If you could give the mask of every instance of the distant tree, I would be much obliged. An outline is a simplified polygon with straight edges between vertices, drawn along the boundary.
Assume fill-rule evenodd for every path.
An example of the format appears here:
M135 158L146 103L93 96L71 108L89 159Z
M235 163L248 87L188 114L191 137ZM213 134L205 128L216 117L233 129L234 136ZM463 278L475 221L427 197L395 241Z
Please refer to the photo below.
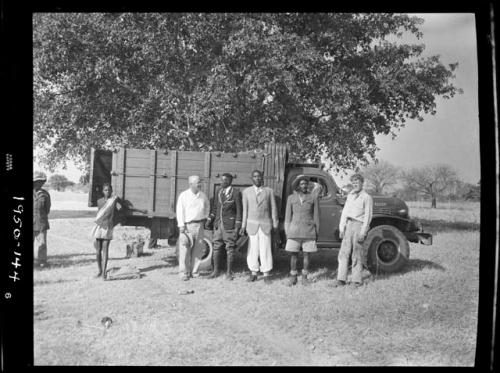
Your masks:
M450 188L451 185L455 184L458 180L457 172L450 166L445 164L436 164L438 165L427 166L419 168L414 168L401 174L401 177L407 187L430 197L431 201L431 208L436 208L437 197Z
M467 183L466 188L463 192L462 196L464 200L471 201L479 201L480 199L481 192L480 187L480 181L475 185Z
M449 98L461 91L454 85L454 73L458 63L443 64L438 56L422 56L425 45L405 43L401 38L405 32L420 39L423 19L405 14L375 13L33 13L34 142L40 150L40 159L51 169L69 159L88 164L89 148L111 149L121 146L155 149L242 151L259 148L269 141L289 142L292 158L317 160L324 154L334 160L336 169L348 168L375 156L377 149L375 139L378 134L395 135L408 119L422 120L425 114L436 114L436 97Z
M67 179L64 175L55 174L48 178L48 185L52 188L58 191L64 191L67 187L75 185L73 184L75 183Z
M89 182L90 177L90 173L87 171L85 171L84 174L81 175L79 179L79 184L84 185L88 184Z
M364 176L366 184L366 189L372 193L377 195L382 194L387 191L388 187L392 186L398 181L399 173L399 168L386 161L379 161L365 167L361 172Z

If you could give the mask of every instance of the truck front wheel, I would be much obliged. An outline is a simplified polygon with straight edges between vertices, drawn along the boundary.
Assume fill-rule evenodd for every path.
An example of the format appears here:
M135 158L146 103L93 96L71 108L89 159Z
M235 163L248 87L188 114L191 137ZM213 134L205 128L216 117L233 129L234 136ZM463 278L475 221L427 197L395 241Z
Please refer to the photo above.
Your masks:
M400 271L405 266L408 261L410 252L408 241L401 231L394 227L389 225L381 225L375 227L369 231L364 243L367 254L367 263L370 271L375 272L379 271L391 273Z

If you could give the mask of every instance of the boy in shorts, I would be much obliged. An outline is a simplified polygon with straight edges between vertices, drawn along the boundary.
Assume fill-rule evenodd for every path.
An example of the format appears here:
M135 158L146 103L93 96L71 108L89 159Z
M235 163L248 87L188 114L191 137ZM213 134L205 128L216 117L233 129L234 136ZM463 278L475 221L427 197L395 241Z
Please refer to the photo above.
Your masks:
M290 270L289 286L294 286L297 282L297 267L298 253L302 248L303 256L303 265L301 283L304 285L309 285L311 280L307 278L309 267L309 253L317 251L316 241L319 230L319 205L317 195L310 193L308 189L309 179L305 176L299 175L295 181L295 192L289 196L287 200L285 218L285 231L287 238L285 250L290 252L291 257L290 262L291 272Z

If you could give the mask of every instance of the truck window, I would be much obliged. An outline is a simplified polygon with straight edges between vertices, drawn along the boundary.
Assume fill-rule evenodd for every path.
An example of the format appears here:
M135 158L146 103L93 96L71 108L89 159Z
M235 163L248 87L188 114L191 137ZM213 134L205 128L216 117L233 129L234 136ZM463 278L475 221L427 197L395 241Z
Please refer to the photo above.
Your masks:
M312 177L310 178L309 187L309 192L313 194L316 194L320 199L328 196L330 194L329 193L326 181L324 179L317 177Z

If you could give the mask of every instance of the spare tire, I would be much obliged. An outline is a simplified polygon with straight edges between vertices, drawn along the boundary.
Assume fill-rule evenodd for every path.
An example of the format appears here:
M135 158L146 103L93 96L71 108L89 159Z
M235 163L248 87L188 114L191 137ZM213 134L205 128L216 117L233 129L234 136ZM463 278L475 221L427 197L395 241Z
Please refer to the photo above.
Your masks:
M409 259L410 251L409 244L406 238L402 232L393 226L387 225L379 225L369 231L364 243L365 251L367 254L367 263L370 271L375 272L380 271L390 273L398 272L406 265Z
M205 271L212 270L212 266L213 266L212 262L213 252L213 247L212 243L209 239L205 237L203 240L204 247L203 248L203 253L199 265L198 269L201 271Z

